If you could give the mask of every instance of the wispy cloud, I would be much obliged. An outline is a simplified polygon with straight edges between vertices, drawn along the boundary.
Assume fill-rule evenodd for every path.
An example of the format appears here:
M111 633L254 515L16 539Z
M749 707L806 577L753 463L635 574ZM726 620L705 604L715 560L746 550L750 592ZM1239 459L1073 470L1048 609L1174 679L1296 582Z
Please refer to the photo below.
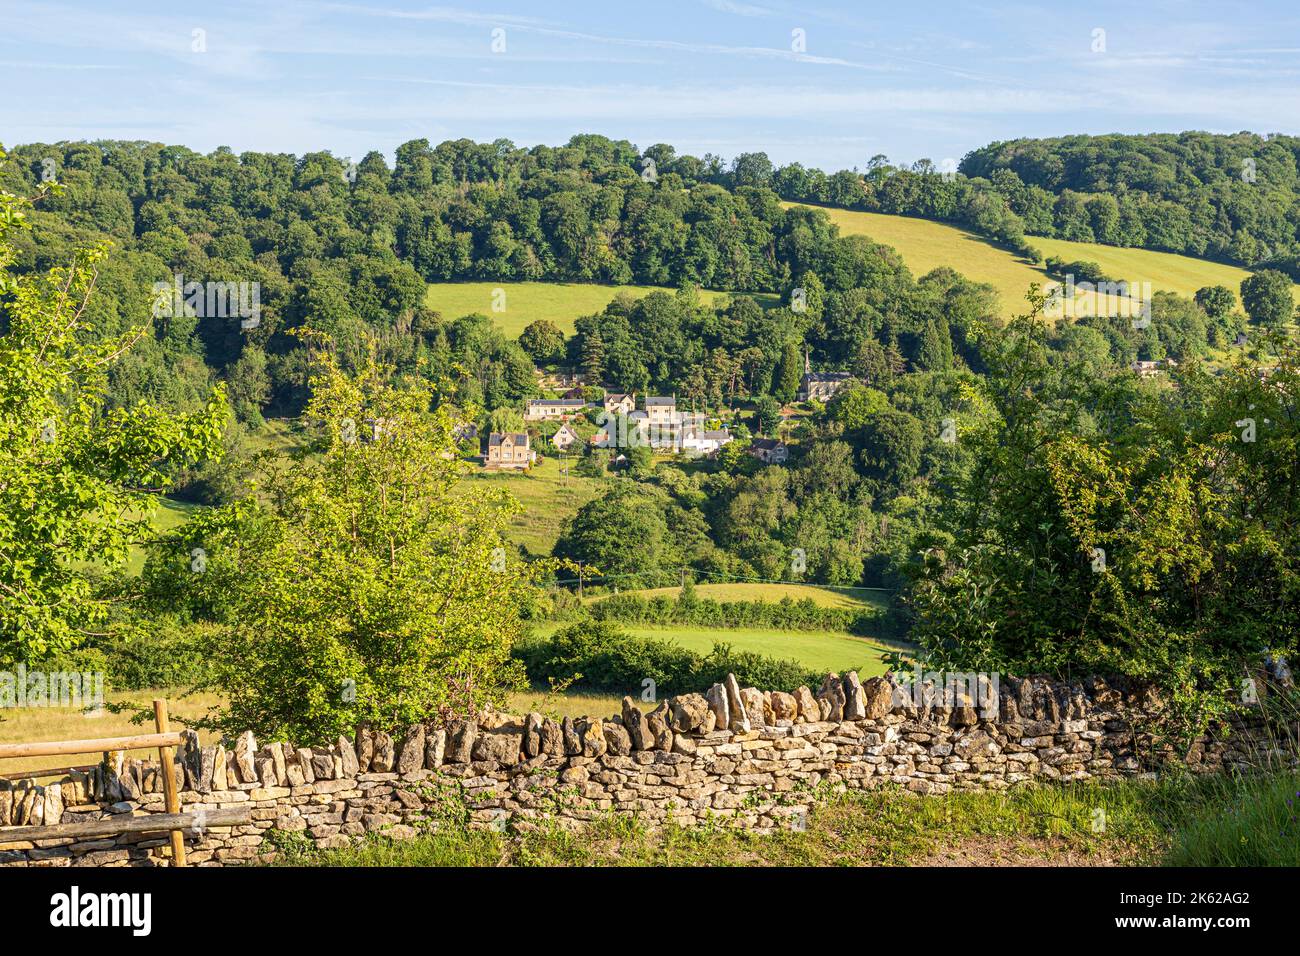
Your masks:
M768 8L755 5L737 2L733 0L701 0L704 6L726 13L745 17L766 18L777 16L778 12Z
M1104 0L1076 9L1031 2L864 6L857 0L680 0L676 5L581 2L540 6L520 0L428 4L421 0L235 0L218 5L180 5L164 0L1 0L0 73L24 91L3 104L6 140L113 137L157 139L208 149L217 145L295 152L323 148L354 155L419 136L559 143L577 132L601 132L641 142L672 142L685 149L737 152L764 149L777 158L836 168L881 151L898 159L957 156L990 140L1078 132L1194 129L1300 130L1300 100L1293 95L1300 66L1300 16L1279 0L1259 0L1249 13L1227 13L1209 0L1162 0L1154 7ZM1092 53L1092 30L1107 27L1107 53ZM206 53L192 52L193 29L205 29ZM491 35L504 28L508 49L494 53ZM795 29L806 29L807 49L790 44Z
M21 61L0 60L0 68L30 70L85 71L122 69L121 65L103 64L22 61Z
M690 55L732 56L786 60L792 62L817 64L880 72L889 71L885 65L853 61L841 57L817 55L790 48L707 43L656 38L619 36L574 30L532 19L490 16L443 8L426 9L418 11L337 4L329 4L330 9L351 11L360 15L415 20L429 20L501 27L553 38L578 42L657 50Z

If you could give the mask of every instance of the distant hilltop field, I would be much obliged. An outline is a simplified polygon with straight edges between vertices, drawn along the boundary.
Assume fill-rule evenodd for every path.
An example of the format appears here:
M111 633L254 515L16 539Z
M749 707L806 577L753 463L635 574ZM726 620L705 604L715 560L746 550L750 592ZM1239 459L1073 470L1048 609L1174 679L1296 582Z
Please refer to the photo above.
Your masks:
M947 267L977 281L990 284L997 290L1002 313L1006 318L1026 311L1025 295L1032 282L1044 287L1055 280L1041 264L1032 264L1023 257L959 226L919 218L819 206L844 235L863 235L897 250L914 275L920 276L936 268ZM1150 282L1152 292L1173 292L1191 299L1200 287L1223 285L1235 292L1252 272L1233 265L1166 252L1030 236L1026 240L1047 258L1095 263L1107 277L1136 284ZM800 204L784 203L787 209Z

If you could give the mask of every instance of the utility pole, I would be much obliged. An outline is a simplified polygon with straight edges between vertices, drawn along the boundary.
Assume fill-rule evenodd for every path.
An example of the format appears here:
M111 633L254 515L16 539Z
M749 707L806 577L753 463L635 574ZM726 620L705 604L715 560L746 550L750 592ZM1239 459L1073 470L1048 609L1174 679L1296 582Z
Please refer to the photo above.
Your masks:
M686 580L686 569L684 566L680 569L681 573L681 582L680 586L683 591L685 586Z
M578 564L579 582L579 595L580 601L583 597L583 571L582 564L579 560Z

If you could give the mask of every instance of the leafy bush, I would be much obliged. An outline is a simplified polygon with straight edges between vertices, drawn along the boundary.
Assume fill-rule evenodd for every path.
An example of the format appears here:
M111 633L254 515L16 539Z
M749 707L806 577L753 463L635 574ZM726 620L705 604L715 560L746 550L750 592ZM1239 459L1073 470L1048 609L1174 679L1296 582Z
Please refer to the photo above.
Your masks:
M215 671L209 684L229 701L212 726L317 744L349 731L363 719L387 730L448 713L464 713L488 702L499 703L524 677L508 650L524 629L522 615L534 599L533 579L552 570L550 560L524 564L504 546L504 532L517 508L500 489L476 488L462 494L452 441L452 420L446 411L431 413L427 386L392 381L390 370L371 360L354 376L347 375L325 351L305 418L317 425L318 454L297 457L289 468L269 460L262 499L245 499L227 508L204 511L156 545L144 570L144 585L155 606L172 607L215 626L204 650Z
M1294 410L1300 393L1300 357L1292 346L1262 384L1258 370L1243 364L1216 377L1194 366L1182 370L1168 397L1150 401L1133 375L1100 381L1050 367L1042 344L1046 330L1034 311L985 343L991 375L977 386L993 416L961 437L974 462L966 475L955 475L940 518L954 546L930 551L917 566L909 599L917 620L911 633L937 667L1017 673L1120 674L1157 683L1164 693L1166 731L1186 743L1241 705L1241 676L1261 664L1264 655L1295 657L1300 626L1300 505L1292 492L1300 430Z
M140 690L154 688L170 688L201 685L206 682L211 670L210 658L204 653L205 642L211 631L210 625L184 625L171 615L159 615L150 622L150 627L117 638L102 649L106 664L106 683L109 690Z
M1045 264L1046 271L1054 277L1063 279L1068 276L1073 276L1075 283L1087 282L1098 283L1113 281L1104 272L1098 263L1090 261L1072 261L1068 262L1058 257L1053 256L1046 259Z
M620 694L640 694L646 680L652 680L659 696L703 691L732 672L741 684L769 690L792 691L801 685L817 683L821 677L792 660L781 661L750 652L736 652L727 644L717 643L705 657L666 640L634 637L609 620L586 620L567 626L549 638L528 640L514 647L514 656L523 663L531 682L566 681L580 675L572 684L574 688Z
M590 608L592 616L599 620L618 621L627 624L685 624L721 628L769 627L783 630L836 631L865 635L879 630L881 615L876 609L861 611L818 606L810 597L794 600L787 596L778 601L736 601L720 602L709 598L699 599L688 593L677 599L662 595L649 598L633 593L615 595L596 602Z

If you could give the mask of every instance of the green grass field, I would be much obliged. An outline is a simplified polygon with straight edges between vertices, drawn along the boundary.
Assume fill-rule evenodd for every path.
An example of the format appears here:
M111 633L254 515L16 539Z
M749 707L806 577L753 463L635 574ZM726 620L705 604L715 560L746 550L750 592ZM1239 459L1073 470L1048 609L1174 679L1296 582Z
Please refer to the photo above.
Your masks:
M534 320L548 319L568 335L573 332L575 318L600 312L619 294L626 293L639 298L654 291L675 292L670 288L628 285L617 286L573 283L488 281L430 284L425 297L425 305L442 313L444 320L451 320L473 313L480 313L493 319L499 328L513 338ZM496 289L504 290L504 311L493 312L493 294ZM731 293L703 291L701 297L711 303L729 298ZM754 297L768 307L776 303L777 296L757 294Z
M564 475L560 459L546 458L527 473L489 472L479 470L464 480L468 483L487 482L504 487L519 501L524 510L512 520L510 536L512 541L525 547L534 555L549 555L565 520L599 493L600 481L572 473Z
M952 225L917 218L822 207L843 234L863 234L878 242L896 248L916 277L942 266L948 266L972 280L987 283L997 288L1003 314L1009 317L1024 311L1026 293L1031 282L1042 284L1053 281L1040 266L1032 265L978 235ZM1203 286L1221 284L1239 294L1240 282L1251 273L1237 267L1175 254L1029 236L1027 240L1047 257L1057 256L1067 261L1095 261L1109 277L1134 283L1150 282L1154 291L1170 291L1189 297Z
M885 651L907 648L885 641L829 631L790 631L767 628L714 628L690 625L646 626L618 624L620 628L634 636L646 639L666 640L699 654L707 655L715 644L728 644L735 650L752 652L780 660L794 659L804 667L819 672L856 670L862 678L884 674L888 669L880 658ZM546 637L567 626L569 622L547 622L537 627L537 635Z
M282 453L288 453L298 448L301 443L301 438L294 430L296 420L284 418L271 418L265 420L261 427L250 432L247 437L248 447L255 452L270 450Z
M794 659L804 666L818 672L856 670L862 678L884 674L887 669L879 656L888 648L869 639L832 632L785 631L765 628L747 628L725 629L674 625L665 627L627 627L630 632L641 637L667 640L700 654L708 654L715 644L725 643L738 650L753 652L777 659Z
M202 506L161 497L157 497L158 505L153 512L151 523L153 530L160 534L170 531L181 525L197 510ZM142 543L132 546L126 567L127 571L131 576L141 573L145 559L145 549Z
M751 582L697 584L694 589L698 597L721 601L763 601L776 602L788 597L795 601L810 599L820 607L854 610L863 608L884 606L883 592L813 585ZM678 587L666 587L633 592L647 598L664 597L675 598L681 593ZM588 600L598 600L606 594Z
M1232 265L1175 254L1144 249L1124 248L1093 243L1085 243L1031 236L1028 241L1042 251L1045 257L1058 257L1068 261L1091 261L1100 265L1103 273L1113 278L1137 283L1150 281L1155 291L1169 291L1191 298L1198 289L1210 285L1224 285L1239 295L1240 283L1252 273Z
M562 693L552 693L542 690L528 690L510 694L506 709L511 713L520 715L535 711L559 719L568 716L574 717L609 716L621 712L622 698L615 695L569 691ZM634 698L634 703L644 711L652 710L656 704Z

